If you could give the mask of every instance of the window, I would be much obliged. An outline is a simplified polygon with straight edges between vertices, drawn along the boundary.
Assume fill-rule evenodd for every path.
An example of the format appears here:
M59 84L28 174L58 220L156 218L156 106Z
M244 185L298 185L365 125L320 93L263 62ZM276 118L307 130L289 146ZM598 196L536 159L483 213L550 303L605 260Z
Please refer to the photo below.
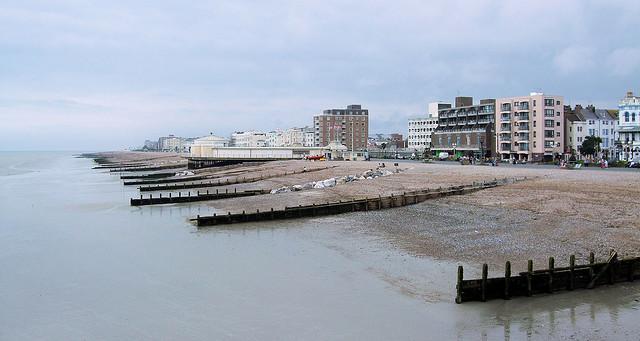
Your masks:
M544 105L547 107L551 107L554 106L554 100L552 99L545 99L544 101Z
M560 137L561 133L560 135L560 132L556 132L556 137Z
M545 148L553 148L555 144L554 141L545 141Z
M533 105L535 108L536 104L536 100L533 100Z
M545 109L545 117L554 117L554 110L552 109Z
M552 120L545 120L545 127L554 127L554 121Z
M560 105L560 101L556 101L556 105L560 106L558 105Z
M560 117L559 116L562 114L560 112L556 112L556 116Z
M546 130L544 131L545 133L544 137L547 138L553 138L554 136L554 130Z
M624 117L625 115L625 122L629 122L629 112L625 112Z
M631 117L632 117L631 121L634 122L636 121L636 113L634 113L636 112L632 113Z

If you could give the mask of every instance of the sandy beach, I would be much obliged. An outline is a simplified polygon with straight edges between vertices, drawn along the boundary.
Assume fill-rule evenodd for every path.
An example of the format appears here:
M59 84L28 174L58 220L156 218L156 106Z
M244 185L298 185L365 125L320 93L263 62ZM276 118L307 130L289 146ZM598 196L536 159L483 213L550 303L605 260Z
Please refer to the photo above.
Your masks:
M221 213L282 208L292 206L394 194L420 189L444 187L503 178L527 177L526 181L465 195L438 199L415 205L383 211L351 214L347 219L344 228L382 238L395 247L415 255L457 261L502 265L507 260L513 261L515 269L525 269L527 259L533 259L537 263L544 263L549 256L555 256L559 265L568 262L569 255L575 254L579 262L585 261L590 251L603 258L613 248L622 256L640 256L640 221L634 199L640 196L640 172L614 170L569 170L538 166L462 166L456 163L436 163L400 162L395 167L393 161L316 162L298 160L234 166L221 169L210 168L198 170L196 174L206 174L232 180L238 177L256 177L326 167L331 169L276 177L255 182L217 188L222 190L273 189L348 175L359 175L369 170L375 170L384 162L384 169L394 173L387 176L341 184L334 187L213 201L200 203ZM119 161L144 159L142 153L116 153L113 157ZM151 160L150 164L158 164L178 157L170 155Z

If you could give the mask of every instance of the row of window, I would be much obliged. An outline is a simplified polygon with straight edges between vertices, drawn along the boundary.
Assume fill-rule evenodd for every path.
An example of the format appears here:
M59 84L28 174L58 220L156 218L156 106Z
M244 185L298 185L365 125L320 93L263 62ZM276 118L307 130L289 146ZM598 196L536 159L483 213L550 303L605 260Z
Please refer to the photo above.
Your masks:
M629 112L625 112L624 117L624 121L626 122L636 122L636 113L634 112L630 114ZM631 121L629 119L631 116Z

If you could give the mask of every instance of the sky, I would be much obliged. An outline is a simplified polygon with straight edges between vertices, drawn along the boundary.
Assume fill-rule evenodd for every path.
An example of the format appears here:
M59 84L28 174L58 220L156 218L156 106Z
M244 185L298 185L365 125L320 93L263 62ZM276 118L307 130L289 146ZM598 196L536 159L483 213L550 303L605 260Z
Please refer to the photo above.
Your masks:
M361 104L370 111L370 133L407 132L407 118L426 114L427 103L440 100L452 102L455 96L471 96L475 99L526 95L534 91L564 96L566 104L590 104L613 109L629 89L640 93L640 1L541 0L533 1L454 0L378 1L240 1L96 1L64 0L58 1L0 0L0 150L115 150L143 145L144 140L171 134L188 137L213 134L227 136L234 131L265 130L313 124L313 116L325 109Z

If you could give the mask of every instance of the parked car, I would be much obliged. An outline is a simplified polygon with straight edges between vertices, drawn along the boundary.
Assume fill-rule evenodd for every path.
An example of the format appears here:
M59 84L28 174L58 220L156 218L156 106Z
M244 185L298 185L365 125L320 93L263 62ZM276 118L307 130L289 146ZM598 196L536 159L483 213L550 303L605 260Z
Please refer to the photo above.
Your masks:
M438 159L441 160L447 160L449 157L449 153L445 152L440 152L438 155Z

